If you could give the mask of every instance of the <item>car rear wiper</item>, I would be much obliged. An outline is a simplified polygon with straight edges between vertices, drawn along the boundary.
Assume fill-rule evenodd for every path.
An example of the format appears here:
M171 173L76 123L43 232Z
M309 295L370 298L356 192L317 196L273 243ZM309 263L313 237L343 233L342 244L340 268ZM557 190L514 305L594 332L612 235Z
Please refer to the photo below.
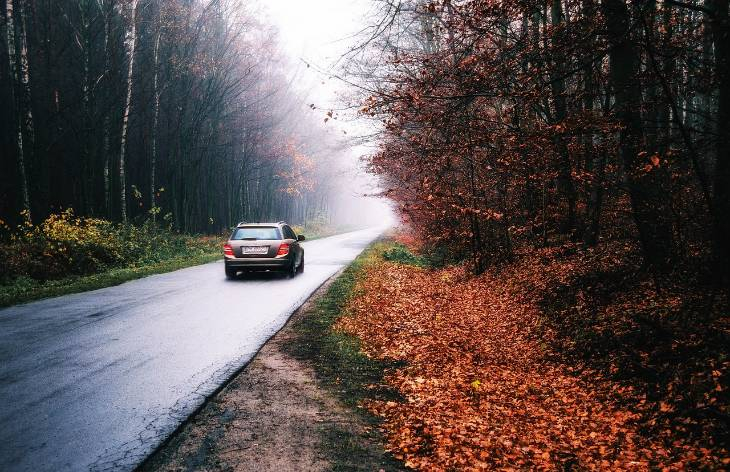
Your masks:
M246 241L255 241L259 239L254 237L253 237L250 237L246 238L241 238L241 240Z

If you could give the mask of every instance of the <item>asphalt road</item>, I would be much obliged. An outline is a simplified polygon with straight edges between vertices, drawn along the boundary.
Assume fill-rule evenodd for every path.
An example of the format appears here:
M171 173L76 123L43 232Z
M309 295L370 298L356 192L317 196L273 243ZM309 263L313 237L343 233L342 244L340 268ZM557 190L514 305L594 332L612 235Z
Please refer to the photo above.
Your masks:
M0 310L0 471L132 470L151 452L221 384L253 357L262 344L284 324L293 311L323 282L358 255L381 231L365 230L304 243L306 271L292 279L268 277L226 281L222 261L141 279L101 290L49 299Z

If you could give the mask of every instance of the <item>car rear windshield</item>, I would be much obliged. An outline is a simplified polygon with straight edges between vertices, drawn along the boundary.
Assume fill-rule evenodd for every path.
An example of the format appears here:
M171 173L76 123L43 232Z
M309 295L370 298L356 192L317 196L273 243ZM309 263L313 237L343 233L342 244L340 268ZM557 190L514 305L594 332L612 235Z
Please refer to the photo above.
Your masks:
M278 228L274 227L242 227L235 230L231 238L233 240L277 240L281 239Z

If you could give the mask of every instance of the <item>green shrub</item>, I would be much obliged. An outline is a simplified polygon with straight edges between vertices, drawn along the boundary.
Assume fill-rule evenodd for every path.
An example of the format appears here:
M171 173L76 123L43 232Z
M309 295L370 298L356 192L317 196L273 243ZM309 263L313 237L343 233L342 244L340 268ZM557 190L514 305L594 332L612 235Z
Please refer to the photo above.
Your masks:
M429 265L427 260L420 256L414 254L404 245L400 244L396 244L383 252L383 258L388 261L421 267L425 267Z
M27 219L13 231L0 221L4 233L0 247L0 267L4 268L0 276L0 282L26 277L38 280L56 279L72 275L88 275L119 267L146 265L175 257L213 251L218 248L218 241L213 238L200 238L160 229L150 220L139 226L118 224L102 219L75 216L72 208L50 216L40 224L34 225Z

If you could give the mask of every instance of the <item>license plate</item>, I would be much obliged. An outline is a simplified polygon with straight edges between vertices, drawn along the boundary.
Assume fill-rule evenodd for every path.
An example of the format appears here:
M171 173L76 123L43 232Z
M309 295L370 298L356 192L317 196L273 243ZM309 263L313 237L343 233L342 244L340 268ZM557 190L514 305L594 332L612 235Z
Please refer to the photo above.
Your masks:
M268 246L242 246L242 254L246 255L253 254L267 254L269 249Z

